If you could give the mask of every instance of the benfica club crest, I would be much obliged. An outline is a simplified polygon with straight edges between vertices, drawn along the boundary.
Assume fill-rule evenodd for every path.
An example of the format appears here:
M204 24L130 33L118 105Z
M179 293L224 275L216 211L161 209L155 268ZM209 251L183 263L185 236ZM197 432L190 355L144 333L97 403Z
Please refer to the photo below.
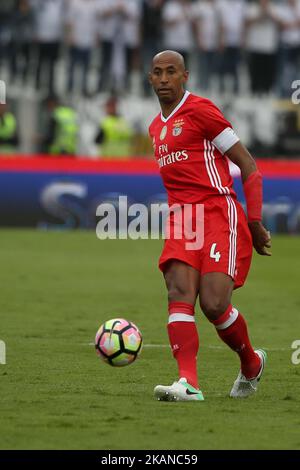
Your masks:
M182 132L184 123L183 119L178 119L177 121L176 119L173 125L174 126L172 131L172 135L175 137L179 136Z
M174 127L172 133L174 137L175 135L175 137L180 135L182 132L182 128L181 126L178 126Z

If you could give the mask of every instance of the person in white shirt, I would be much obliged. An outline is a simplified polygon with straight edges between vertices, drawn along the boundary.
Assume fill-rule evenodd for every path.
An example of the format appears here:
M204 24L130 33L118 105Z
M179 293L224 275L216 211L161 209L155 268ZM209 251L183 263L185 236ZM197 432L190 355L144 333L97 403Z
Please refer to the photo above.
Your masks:
M194 41L192 30L192 5L190 0L170 0L164 4L162 12L163 28L163 47L166 49L174 50L181 54L184 58L186 66L188 67L189 61L189 56L193 47Z
M40 90L42 83L46 85L48 94L55 94L55 85L54 81L55 77L55 67L59 54L59 50L63 35L63 24L65 0L32 0L31 3L33 10L35 25L34 35L37 45L37 59L36 82L36 88Z
M112 66L113 54L114 40L117 33L118 25L119 0L98 0L98 32L101 43L100 52L100 73L98 83L98 91L101 92L109 89L112 82Z
M277 15L280 21L280 47L279 56L278 79L278 85L280 96L286 98L290 96L291 92L291 84L299 78L300 54L300 0L287 0L283 4L278 6Z
M10 24L12 35L10 47L10 77L11 83L21 75L24 83L27 81L31 72L31 60L33 40L34 20L33 12L29 0L17 0Z
M161 44L162 32L162 7L165 1L166 0L142 0L141 26L142 46L141 57L142 55L142 80L144 96L152 96L152 88L149 82L148 73L151 67L152 59L162 48Z
M220 17L220 62L220 67L219 72L220 76L221 90L225 91L225 79L228 75L233 81L233 89L234 93L239 93L239 68L241 60L241 50L243 45L243 41L245 26L245 21L246 5L245 0L218 0L217 5Z
M246 34L245 45L248 52L248 61L251 90L254 94L262 94L270 92L273 88L276 80L277 64L277 55L279 44L279 22L276 9L270 0L259 0L259 2L252 2L248 5L246 15Z
M74 87L76 69L79 68L82 75L81 90L84 95L89 95L88 82L88 74L92 52L97 43L97 32L98 20L97 16L98 12L98 0L71 0L67 15L67 21L68 43L70 47L70 59L68 73L68 82L67 86L68 92L72 92Z
M100 16L104 22L108 17L111 21L109 34L113 33L112 43L106 49L107 55L112 62L111 64L104 62L104 56L101 61L102 79L100 76L99 91L106 87L107 89L107 78L108 74L112 78L108 83L110 90L116 90L120 91L129 87L131 73L132 71L134 57L140 44L139 26L141 10L140 0L114 0L106 4L106 8L102 5L99 11Z
M140 44L140 31L141 9L141 5L140 0L122 0L123 2L124 14L122 22L123 32L123 37L125 52L125 87L127 90L130 86L130 81L131 75L135 65Z
M216 0L199 0L192 6L192 10L196 34L196 38L199 54L199 86L203 91L207 91L211 82L211 79L217 71L217 55L220 30L220 25L218 13L216 6Z

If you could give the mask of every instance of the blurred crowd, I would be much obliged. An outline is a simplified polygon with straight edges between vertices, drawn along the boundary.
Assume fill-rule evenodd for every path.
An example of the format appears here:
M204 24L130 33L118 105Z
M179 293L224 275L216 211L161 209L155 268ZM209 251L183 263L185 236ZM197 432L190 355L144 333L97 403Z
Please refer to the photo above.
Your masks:
M300 0L149 0L0 0L0 65L6 63L10 72L10 80L33 80L37 89L44 88L51 94L57 92L55 68L59 60L63 59L66 71L65 90L72 93L76 79L80 80L80 89L84 95L109 89L128 90L132 70L140 69L144 94L150 94L147 73L152 56L161 49L174 49L183 53L188 66L193 56L198 65L197 76L199 88L205 90L209 87L212 77L217 77L220 89L224 89L226 75L232 78L232 86L235 93L239 92L239 68L242 62L246 63L249 76L250 88L253 93L263 93L273 90L283 96L290 94L291 82L297 78L297 68L299 64L300 38ZM93 91L89 83L89 72L92 62L96 62L98 67L98 79Z
M137 93L145 97L152 96L147 76L153 54L164 49L178 50L185 58L188 69L192 66L195 89L204 94L209 93L212 86L221 94L230 92L236 96L241 93L241 81L246 82L248 93L257 96L271 94L280 98L290 98L292 82L300 78L300 0L0 0L0 80L5 70L8 91L15 84L20 87L29 85L53 102L59 102L58 97L71 96L75 93L88 97L106 92L112 94ZM12 113L5 122L1 116L4 112L3 107L0 116L0 138L8 132L11 143L17 140L11 136L14 127ZM74 120L74 115L64 113L55 115L58 122ZM50 149L49 136L55 132L52 121L47 139ZM96 135L96 144L104 138ZM132 75L138 76L138 83L132 79ZM58 73L63 68L63 81ZM76 128L71 126L73 134Z

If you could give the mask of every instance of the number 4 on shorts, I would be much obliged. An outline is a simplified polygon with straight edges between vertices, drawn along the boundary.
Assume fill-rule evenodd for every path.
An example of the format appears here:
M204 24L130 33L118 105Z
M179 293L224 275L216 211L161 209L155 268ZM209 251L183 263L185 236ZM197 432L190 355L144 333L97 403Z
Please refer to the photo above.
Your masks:
M216 251L216 245L218 244L214 243L213 243L211 247L210 253L210 257L216 261L216 262L220 262L219 261L221 257L221 255L219 251L216 252L215 249Z

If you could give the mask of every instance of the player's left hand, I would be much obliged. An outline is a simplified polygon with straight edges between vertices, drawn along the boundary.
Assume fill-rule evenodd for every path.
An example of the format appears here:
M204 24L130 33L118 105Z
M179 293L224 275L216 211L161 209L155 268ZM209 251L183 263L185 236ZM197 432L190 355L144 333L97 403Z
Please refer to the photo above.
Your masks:
M270 232L266 230L262 223L258 221L254 221L256 222L249 222L249 228L252 236L253 244L254 247L258 254L265 256L271 256L272 254L270 250L271 248L271 237Z

